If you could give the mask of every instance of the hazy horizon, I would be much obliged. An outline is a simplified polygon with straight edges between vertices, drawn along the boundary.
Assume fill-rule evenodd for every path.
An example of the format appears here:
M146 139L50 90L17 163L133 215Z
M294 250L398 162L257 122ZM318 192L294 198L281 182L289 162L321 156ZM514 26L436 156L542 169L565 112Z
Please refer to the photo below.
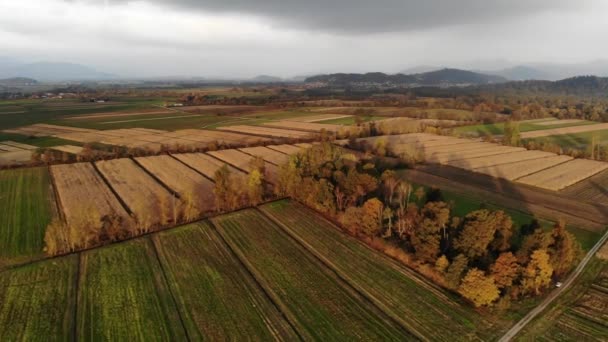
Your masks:
M361 72L376 71L395 73L422 65L490 71L518 65L557 64L585 64L608 60L608 48L601 44L604 32L608 32L608 23L604 19L608 4L599 0L567 1L527 0L486 2L479 0L431 0L421 4L415 1L382 0L372 3L342 0L301 2L273 0L255 1L175 1L153 0L136 1L118 0L9 0L0 4L0 38L4 42L1 55L22 62L55 61L87 65L99 71L126 77L160 77L165 76L245 78L263 74L284 77L333 72Z

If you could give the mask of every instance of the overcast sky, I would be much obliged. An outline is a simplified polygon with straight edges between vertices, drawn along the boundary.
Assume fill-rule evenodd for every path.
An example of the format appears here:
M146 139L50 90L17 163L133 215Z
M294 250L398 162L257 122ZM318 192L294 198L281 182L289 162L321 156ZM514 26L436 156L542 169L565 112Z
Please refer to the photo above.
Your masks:
M373 71L396 72L419 65L447 66L481 69L491 69L514 64L540 62L563 63L578 63L608 58L606 39L608 32L608 1L598 0L274 0L0 0L0 55L26 61L67 61L92 66L99 70L125 76L161 76L172 75L246 77L264 74L283 76L315 74L321 72L356 72Z

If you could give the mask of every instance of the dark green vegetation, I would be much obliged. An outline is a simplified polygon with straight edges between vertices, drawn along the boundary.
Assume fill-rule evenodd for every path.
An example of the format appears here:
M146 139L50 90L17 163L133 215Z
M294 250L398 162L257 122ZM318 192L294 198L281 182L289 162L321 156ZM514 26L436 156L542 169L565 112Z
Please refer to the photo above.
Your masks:
M608 130L601 130L597 131L572 134L566 134L549 136L522 140L526 143L534 142L537 145L555 145L560 147L563 149L570 149L582 151L587 151L590 147L594 138L597 139L597 143L605 149L608 142ZM605 160L606 151L602 151L602 160Z
M140 239L82 253L81 258L78 304L78 336L80 340L140 340L145 341L184 340L186 336L161 268L151 242L147 239Z
M285 340L296 340L297 336L286 321L227 247L208 223L200 223L161 233L153 237L171 288L180 309L188 334L192 339L229 340L270 340L277 336Z
M505 123L492 123L490 124L485 124L466 126L458 127L453 129L453 133L457 135L470 136L481 136L500 135L504 134ZM525 122L520 122L519 128L520 132L524 132L557 128L580 126L585 125L596 124L595 122L587 121L576 123L571 123L552 125L546 126L524 121Z
M389 258L379 253L374 252L360 242L340 232L338 228L319 216L312 214L309 209L290 201L280 201L262 206L262 210L275 220L278 224L310 250L330 265L353 286L370 298L386 311L403 323L415 335L437 341L441 340L446 341L452 340L455 336L475 336L486 340L497 337L501 331L487 321L481 316L461 303L459 299L420 278L420 276Z
M75 279L77 272L77 256L70 256L59 259L46 261L3 272L0 273L0 340L5 341L67 341L73 339L74 310L76 298Z
M53 198L48 167L32 168L0 171L0 266L4 263L24 260L42 254L43 250L43 242L46 226L50 223L55 211L54 199Z
M382 340L403 340L412 338L395 323L357 294L286 235L275 225L256 211L247 210L219 217L213 220L222 236L272 295L290 310L291 315L297 322L296 328L308 339L329 340L343 339Z
M443 200L450 205L453 215L463 217L467 214L473 211L482 209L499 210L503 210L510 216L517 231L521 230L523 226L528 225L535 219L544 231L552 229L555 222L535 218L533 214L524 211L507 208L494 203L490 203L475 194L464 194L439 189ZM586 251L592 248L602 235L602 232L598 232L567 225L567 230L571 233L576 236L577 241L581 244L582 249ZM425 195L420 200L413 196L411 201L421 207L427 200L426 196L431 188L412 183L413 189L422 188Z
M518 338L522 340L553 341L604 341L608 339L608 320L606 316L606 301L608 301L608 263L595 259L590 262L585 271L573 286L554 302L535 320L530 323L521 333Z

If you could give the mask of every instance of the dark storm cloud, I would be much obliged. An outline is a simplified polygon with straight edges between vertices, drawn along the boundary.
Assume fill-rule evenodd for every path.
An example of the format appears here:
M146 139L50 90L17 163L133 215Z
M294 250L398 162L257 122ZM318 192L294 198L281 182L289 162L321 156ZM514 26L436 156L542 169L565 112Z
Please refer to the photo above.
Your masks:
M550 10L564 10L580 8L589 0L572 1L568 0L201 0L147 0L147 2L180 8L190 11L202 11L206 12L247 14L269 18L283 26L313 30L343 33L371 33L422 30L445 26L492 22L519 16L531 15ZM132 0L108 0L112 3L124 3Z

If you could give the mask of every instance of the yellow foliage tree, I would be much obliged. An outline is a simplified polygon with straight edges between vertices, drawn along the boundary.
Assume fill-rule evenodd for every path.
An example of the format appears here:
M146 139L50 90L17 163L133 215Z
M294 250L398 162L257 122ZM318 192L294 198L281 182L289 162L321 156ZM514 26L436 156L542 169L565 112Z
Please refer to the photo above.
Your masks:
M489 305L497 299L499 298L499 290L495 283L494 279L485 275L484 272L476 268L472 268L463 279L458 291L461 295L472 302L477 307Z
M550 283L553 272L553 268L550 262L550 257L546 250L542 249L533 251L528 264L524 270L521 285L524 293L532 293L536 295L540 294L542 288L547 287Z

